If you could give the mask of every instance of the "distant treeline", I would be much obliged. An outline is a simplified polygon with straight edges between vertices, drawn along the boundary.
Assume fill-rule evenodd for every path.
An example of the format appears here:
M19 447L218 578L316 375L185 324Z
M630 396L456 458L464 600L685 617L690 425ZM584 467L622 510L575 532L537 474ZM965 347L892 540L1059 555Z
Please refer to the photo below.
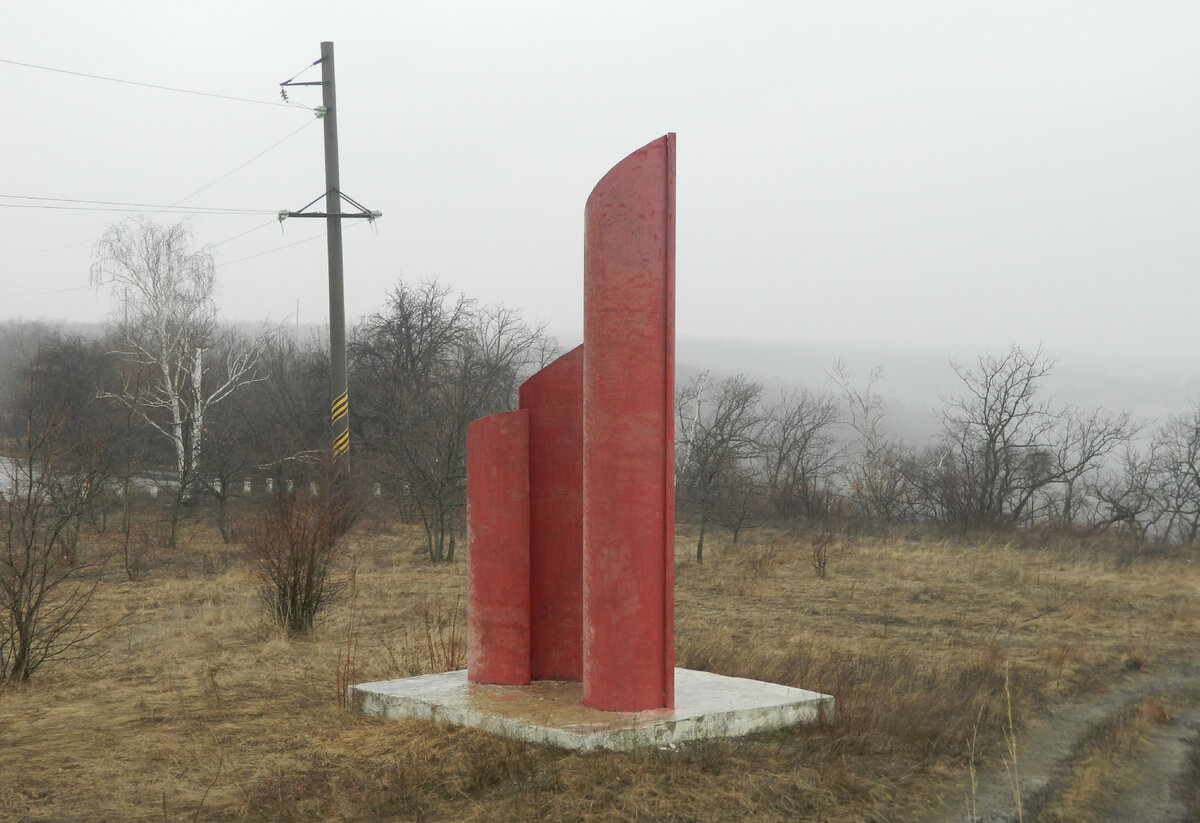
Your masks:
M1045 525L1127 534L1131 540L1194 544L1200 537L1200 407L1158 422L1140 423L1121 410L1062 406L1044 392L1055 363L1042 352L1014 347L1001 356L982 356L969 365L954 365L957 389L939 403L940 432L932 444L910 445L891 432L876 373L859 377L838 369L830 393L798 389L770 400L763 386L741 375L719 380L704 374L682 381L676 392L676 476L678 517L699 526L698 557L710 528L744 529L768 522L847 521L873 525L924 524L962 529L1014 529ZM65 462L98 466L96 489L131 489L142 477L160 476L171 500L173 538L178 520L205 499L216 504L221 532L229 538L229 506L244 495L246 478L270 478L274 490L312 483L329 456L330 362L322 336L277 326L254 333L219 321L213 300L211 254L191 250L183 229L136 222L113 226L100 243L93 278L120 296L120 307L104 330L86 334L37 322L0 322L0 430L4 453L19 459L34 434L51 435ZM481 304L431 281L396 284L381 310L350 325L348 345L352 477L396 507L396 515L424 525L431 560L452 560L465 523L465 427L478 417L515 407L519 383L559 354L556 340L509 308Z

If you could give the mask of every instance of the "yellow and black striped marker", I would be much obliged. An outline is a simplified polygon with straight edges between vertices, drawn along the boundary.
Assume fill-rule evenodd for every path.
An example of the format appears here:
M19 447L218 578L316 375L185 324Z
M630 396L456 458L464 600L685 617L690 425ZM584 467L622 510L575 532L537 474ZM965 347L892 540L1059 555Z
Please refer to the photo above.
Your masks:
M348 413L348 393L343 393L332 402L331 409L331 423L335 425L346 417ZM349 440L349 432L348 427L335 434L333 445L333 455L335 459L348 452Z

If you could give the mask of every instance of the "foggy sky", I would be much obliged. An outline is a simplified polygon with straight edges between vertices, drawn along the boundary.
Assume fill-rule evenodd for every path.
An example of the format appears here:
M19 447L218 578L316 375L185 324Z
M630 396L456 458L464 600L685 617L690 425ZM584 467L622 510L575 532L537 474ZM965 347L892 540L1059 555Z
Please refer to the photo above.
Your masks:
M0 59L277 103L280 83L317 59L322 39L336 43L342 190L385 216L373 226L345 226L346 298L350 319L377 309L398 279L436 278L478 300L504 303L562 330L581 326L582 209L591 187L625 154L668 131L678 132L678 333L682 336L884 347L945 345L979 350L1017 343L1060 353L1157 355L1195 350L1200 242L1200 50L1195 47L1200 8L1196 3L963 2L477 2L315 3L10 3L0 39ZM262 214L188 216L197 244L215 243L222 314L230 319L323 322L327 309L325 248L319 220L273 222L276 210L297 209L324 192L321 126L309 110L187 95L0 63L7 113L0 195L175 204L298 129L296 135L182 205L262 210ZM93 242L125 213L11 207L33 203L0 196L0 318L102 320L110 310L109 294L87 288ZM291 101L316 107L319 89L293 89ZM319 80L319 66L298 79Z

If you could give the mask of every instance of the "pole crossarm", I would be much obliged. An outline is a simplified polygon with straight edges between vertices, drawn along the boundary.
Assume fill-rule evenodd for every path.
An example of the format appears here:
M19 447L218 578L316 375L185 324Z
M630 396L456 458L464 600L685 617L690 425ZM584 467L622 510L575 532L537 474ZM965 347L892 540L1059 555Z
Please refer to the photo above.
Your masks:
M312 81L298 82L294 79L308 69L324 62L325 58L324 55L303 70L287 80L280 83L280 96L285 103L290 103L287 92L285 87L296 86L323 86L327 82L324 78L319 81ZM318 117L323 116L324 112L319 112Z
M328 195L323 194L308 203L298 211L280 210L277 215L280 222L288 218L335 218L339 219L356 218L364 218L371 222L381 217L383 212L376 210L370 210L348 195L338 192L339 199L359 209L359 212L311 212L306 210Z

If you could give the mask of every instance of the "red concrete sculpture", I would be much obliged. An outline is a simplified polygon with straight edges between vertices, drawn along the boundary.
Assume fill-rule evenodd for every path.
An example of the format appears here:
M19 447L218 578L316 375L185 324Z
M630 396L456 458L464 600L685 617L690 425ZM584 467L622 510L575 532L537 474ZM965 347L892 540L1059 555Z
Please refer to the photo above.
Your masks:
M634 152L611 170L594 189L585 208L584 329L584 703L595 708L628 711L673 706L674 661L673 636L674 500L674 210L675 137L670 134Z
M534 679L582 679L584 704L609 711L640 711L674 706L673 572L674 564L674 305L675 135L669 134L632 153L608 173L594 189L585 207L584 344L525 381L519 396L524 429L504 414L474 422L468 438L468 515L471 592L468 678L474 682L511 682L486 677L519 676L522 659ZM526 591L528 636L523 647L510 609L519 598L501 598L491 579L493 573L502 584ZM520 490L502 495L489 486L509 481ZM497 558L511 555L511 569L497 570ZM476 648L494 637L502 650ZM472 471L487 475L487 480L473 480ZM526 460L524 478L516 463ZM502 468L480 468L494 461Z
M531 606L531 677L536 680L583 680L583 608L582 604L583 560L582 494L583 474L583 349L582 345L551 363L522 384L519 390L519 406L529 413L529 551Z
M515 685L530 683L530 607L528 414L523 410L491 415L471 422L467 431L468 613L468 678L473 682Z

